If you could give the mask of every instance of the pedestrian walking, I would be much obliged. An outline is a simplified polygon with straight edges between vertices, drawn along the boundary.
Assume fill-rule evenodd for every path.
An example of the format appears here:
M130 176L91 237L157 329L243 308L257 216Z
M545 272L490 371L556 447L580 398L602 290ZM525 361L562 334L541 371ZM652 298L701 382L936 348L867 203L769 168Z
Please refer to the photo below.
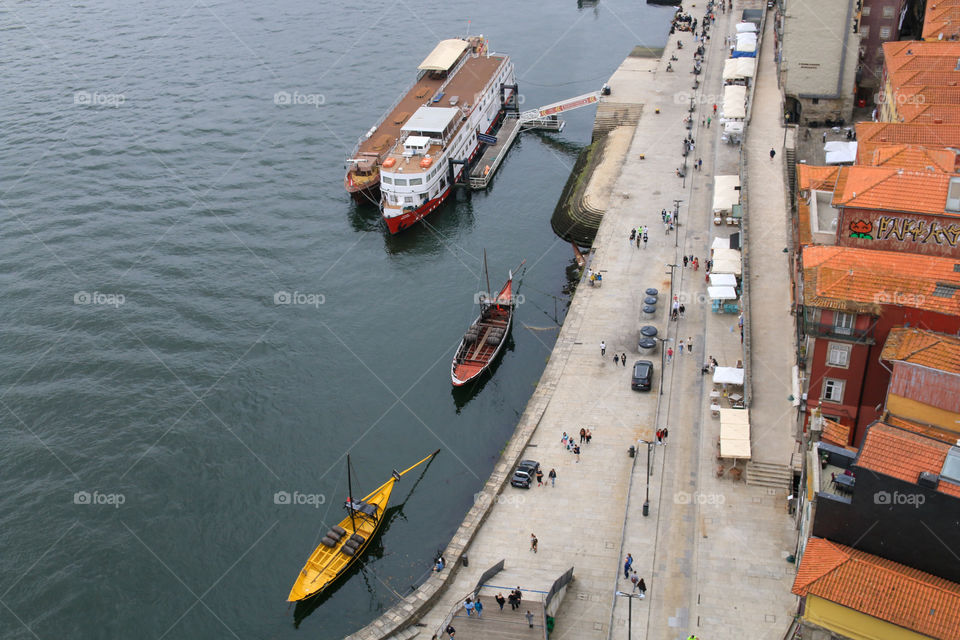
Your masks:
M517 600L516 596L514 592L511 592L508 597L508 600L510 604L511 608L511 610L515 610L517 607Z
M668 437L668 428L664 427L662 430L662 438L664 442L665 442Z
M648 236L646 232L643 234L643 238L644 248L646 248L648 240Z
M775 150L772 148L771 148L769 154L772 162L776 154Z
M518 610L520 608L522 600L522 593L519 586L513 592L515 596Z
M567 432L563 432L562 443L564 445L566 445L569 439L569 436L565 433Z
M586 442L588 445L591 441L592 437L592 432L588 429L586 432Z
M691 353L693 348L692 343L692 337L688 337L687 342L688 352Z
M502 593L498 593L496 597L495 596L495 600L499 606L500 611L502 612L504 605L506 601L505 599L502 595Z
M538 540L536 536L532 533L531 534L530 538L531 550L535 553L537 553Z
M698 161L698 169L701 170L702 170L702 159L701 157Z
M579 463L580 459L580 449L579 445L574 445L573 451L576 457L576 463Z
M823 143L825 143L827 139L827 133L825 130L822 135L822 139Z
M525 617L528 623L529 627L529 628L533 628L533 623L534 617L532 613L528 610L525 615Z
M474 604L474 607L477 614L478 619L481 618L483 607L483 606L478 596Z
M713 109L713 113L716 114L717 112L717 104L715 103L712 105Z
M445 631L450 639L454 639L455 635L455 628L451 625L447 625Z
M645 598L646 588L645 581L640 577L636 585L639 595L641 599ZM479 605L479 601L477 604ZM478 614L479 617L479 611Z
M638 574L634 571L632 572L631 573L630 580L632 584L633 585L632 590L636 590L638 583L639 579Z
M695 257L693 261L693 267L696 272L699 268L699 261L697 257Z
M685 316L685 305L681 304L680 304L678 309L680 318L684 318Z
M626 367L626 355L627 354L623 353L621 355L621 363L624 368Z
M657 442L660 443L662 440L662 429L657 428L656 433L655 432Z
M707 128L710 128L711 123L712 119L713 118L708 116L707 119Z
M467 598L465 602L464 607L466 610L468 617L471 617L475 607L474 603L472 602L471 598Z
M585 442L586 434L586 430L585 428L581 428L579 433L580 439L580 443L581 443Z
M670 363L672 359L673 355L673 351L672 347L671 347L667 349L667 362Z
M555 483L557 475L557 474L554 468L551 468L551 469L548 474L548 476L551 482L551 486L555 488Z
M542 469L537 468L536 477L538 484L538 486L543 486L543 473Z
M614 364L617 365L619 364L619 354L615 353L614 358Z
M683 257L683 266L685 269L688 265L688 258L685 254Z
M661 214L662 219L665 223L667 213L665 209L662 209Z
M605 350L606 348L605 341L601 341L600 345L601 355L602 357L605 356Z
M639 248L640 246L641 236L638 234L636 237L636 247Z
M682 338L679 342L678 353L678 357L680 354L681 356L684 351L685 343L683 339Z
M628 553L625 559L624 564L624 577L628 579L630 571L633 561L632 554Z

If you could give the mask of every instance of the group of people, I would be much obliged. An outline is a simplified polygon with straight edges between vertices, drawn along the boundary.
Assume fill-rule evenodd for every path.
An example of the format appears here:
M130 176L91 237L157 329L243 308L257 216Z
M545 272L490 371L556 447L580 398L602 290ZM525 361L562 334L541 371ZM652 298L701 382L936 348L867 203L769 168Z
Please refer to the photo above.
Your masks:
M599 272L595 272L591 269L587 269L587 278L591 286L595 286L598 284L602 284L602 276Z
M579 457L581 452L579 444L575 442L573 436L568 436L567 432L563 432L562 441L561 439L562 444L565 448L576 456L576 463L579 463L580 459ZM589 443L592 437L592 433L588 430L584 428L581 428L580 433L580 443ZM551 481L555 481L555 472L551 468Z
M708 358L701 370L701 376L708 373L712 374L718 365L716 360L711 354Z
M630 230L630 242L632 243L635 241L637 248L639 248L642 240L645 249L648 241L648 227L642 225L636 228Z
M624 577L630 580L633 585L633 590L639 591L639 598L641 599L645 598L646 587L645 582L632 567L633 563L632 555L628 553L624 563Z

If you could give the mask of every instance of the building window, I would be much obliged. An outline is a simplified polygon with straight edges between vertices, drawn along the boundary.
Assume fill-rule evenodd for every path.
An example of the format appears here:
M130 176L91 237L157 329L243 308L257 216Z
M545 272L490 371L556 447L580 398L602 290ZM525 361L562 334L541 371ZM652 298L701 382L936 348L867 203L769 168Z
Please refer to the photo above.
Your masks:
M871 7L869 6L864 6L861 11L862 18L863 17L867 17L870 15Z
M392 178L388 177L390 176L381 176L381 180L386 184L392 184Z
M869 31L870 29L869 25L861 25L860 31L862 35L862 40L867 40L869 37Z
M396 178L395 181L395 185L400 186L407 186L407 180L405 179Z
M855 315L841 312L835 312L834 317L834 332L838 335L852 335Z
M844 381L835 379L825 379L823 386L822 396L822 400L839 403L842 403L843 399Z
M827 365L833 367L837 367L848 368L852 346L848 344L830 342L828 348L827 361Z
M891 27L881 27L880 32L880 38L883 40L888 40L891 35Z
M883 18L892 18L894 15L894 9L893 5L883 6Z
M819 103L819 98L813 98L811 101L813 105L818 105Z
M421 178L413 178L409 180L409 184L412 186L417 185L421 185L423 181Z

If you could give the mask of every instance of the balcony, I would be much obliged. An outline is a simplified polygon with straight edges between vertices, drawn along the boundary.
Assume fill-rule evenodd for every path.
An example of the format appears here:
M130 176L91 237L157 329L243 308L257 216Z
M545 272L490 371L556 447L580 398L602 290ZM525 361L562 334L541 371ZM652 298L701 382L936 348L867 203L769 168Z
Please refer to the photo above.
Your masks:
M855 342L861 344L875 344L874 333L874 326L865 329L845 327L832 324L809 322L805 322L805 330L808 336L820 338L825 338Z

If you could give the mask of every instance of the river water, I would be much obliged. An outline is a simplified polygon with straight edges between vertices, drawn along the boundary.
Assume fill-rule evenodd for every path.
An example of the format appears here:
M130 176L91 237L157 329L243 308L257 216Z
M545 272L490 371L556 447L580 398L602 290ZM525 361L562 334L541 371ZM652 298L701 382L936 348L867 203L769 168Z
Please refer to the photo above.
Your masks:
M462 194L415 229L390 238L373 208L353 205L342 188L343 162L354 142L413 80L416 66L441 38L480 32L514 60L525 107L543 104L598 88L635 44L663 45L671 9L637 3L389 2L346 3L134 2L11 3L0 7L4 85L0 98L0 275L3 294L0 357L0 634L5 638L222 638L341 637L369 622L423 578L435 553L448 542L512 432L550 353L568 299L571 247L554 237L548 221L579 149L589 141L594 109L569 113L563 134L523 134L487 193ZM384 533L358 569L313 610L295 612L284 600L298 572L327 526L341 519L346 487L345 454L351 453L359 495L437 448L442 452L423 474L411 474L398 486ZM460 336L475 315L485 248L494 289L522 258L527 260L511 347L490 379L460 395L450 389L449 363ZM289 105L274 104L278 91L295 97Z

